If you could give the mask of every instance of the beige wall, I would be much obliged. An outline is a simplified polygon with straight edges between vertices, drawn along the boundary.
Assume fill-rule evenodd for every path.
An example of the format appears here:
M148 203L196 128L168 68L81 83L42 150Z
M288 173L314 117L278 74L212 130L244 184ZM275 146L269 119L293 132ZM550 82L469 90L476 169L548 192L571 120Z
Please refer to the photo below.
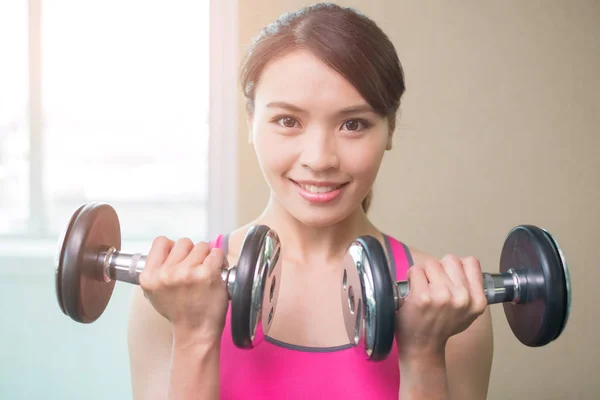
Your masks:
M447 252L478 255L485 270L496 272L501 244L508 230L516 224L530 223L545 227L558 238L570 263L574 294L570 323L562 337L548 347L533 349L521 346L511 334L500 305L494 307L495 357L489 398L576 399L600 399L599 314L594 283L600 281L600 264L596 249L600 244L600 139L597 132L600 125L600 3L592 1L428 1L358 0L338 3L355 6L378 22L394 41L406 72L407 92L393 150L387 154L375 190L375 199L371 214L381 229L412 245L440 256ZM268 192L247 137L241 95L237 109L240 125L238 223L246 223L262 211ZM283 13L309 3L301 1L239 0L240 46L244 47L261 26Z

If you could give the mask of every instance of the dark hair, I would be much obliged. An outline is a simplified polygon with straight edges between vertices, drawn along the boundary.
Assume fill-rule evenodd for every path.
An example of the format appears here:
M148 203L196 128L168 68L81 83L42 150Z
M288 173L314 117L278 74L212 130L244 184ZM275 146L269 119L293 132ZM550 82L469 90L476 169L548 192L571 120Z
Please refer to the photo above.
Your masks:
M250 46L243 61L240 80L245 98L247 111L253 114L255 91L260 79L262 71L267 63L300 48L308 50L348 80L376 112L388 119L390 134L394 131L397 111L400 105L400 100L405 90L404 73L395 49L388 37L371 19L351 8L329 3L319 3L283 15L260 31ZM370 191L362 203L363 210L367 213L372 197Z

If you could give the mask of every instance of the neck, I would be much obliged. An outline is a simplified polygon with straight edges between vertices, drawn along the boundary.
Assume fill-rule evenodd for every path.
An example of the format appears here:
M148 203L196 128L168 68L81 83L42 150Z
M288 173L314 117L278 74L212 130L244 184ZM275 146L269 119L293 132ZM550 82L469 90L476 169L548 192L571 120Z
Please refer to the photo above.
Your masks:
M256 222L270 227L276 231L282 244L282 255L287 259L310 265L315 261L328 262L338 261L342 258L351 242L359 236L369 234L378 237L379 233L375 227L369 220L361 207L342 220L330 225L322 226L310 226L292 216L272 195L267 206Z

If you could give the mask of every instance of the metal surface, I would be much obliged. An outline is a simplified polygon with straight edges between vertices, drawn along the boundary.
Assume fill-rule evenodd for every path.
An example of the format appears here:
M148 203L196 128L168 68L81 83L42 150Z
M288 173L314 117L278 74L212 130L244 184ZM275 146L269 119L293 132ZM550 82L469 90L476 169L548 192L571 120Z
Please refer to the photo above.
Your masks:
M280 278L281 272L281 258L280 260L281 248L280 241L275 231L269 230L264 239L257 262L252 288L250 315L251 339L253 346L259 343L269 332L277 306L277 301L279 293Z
M510 270L505 273L497 274L483 273L483 281L484 285L483 287L487 300L488 304L495 304L505 302L518 302L520 298L520 288L521 288L519 276L514 270Z
M342 283L341 292L343 316L347 335L350 342L361 356L371 357L373 351L376 334L377 305L375 298L372 270L365 250L360 242L356 241L349 246L346 254L342 271Z
M563 324L558 334L559 335L563 332L568 322L570 316L571 306L572 289L569 268L565 258L564 253L554 236L544 229L542 229L554 246L559 256L560 260L563 270L565 280L567 297L566 300L566 311Z
M131 254L117 251L111 247L107 251L99 253L97 259L98 266L102 269L104 282L110 282L113 280L130 283L130 284L139 285L139 277L145 268L147 256L140 253L135 253ZM236 266L229 268L223 268L221 274L221 279L226 285L229 299L235 283L235 274Z
M505 273L495 274L487 273L483 273L483 288L488 304L494 304L506 302L519 302L521 289L520 280L518 273L511 269ZM396 283L398 291L400 294L400 299L404 299L410 291L409 285L409 281L399 281Z
M221 278L226 285L229 300L230 299L231 299L235 282L237 267L233 266L233 267L225 269L226 268L222 269L221 274Z

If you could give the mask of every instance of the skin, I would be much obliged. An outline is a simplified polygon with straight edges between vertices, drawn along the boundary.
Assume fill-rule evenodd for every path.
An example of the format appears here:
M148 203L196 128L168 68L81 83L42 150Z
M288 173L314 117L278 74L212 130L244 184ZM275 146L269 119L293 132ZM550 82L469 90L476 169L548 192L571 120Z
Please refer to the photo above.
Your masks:
M277 311L269 335L278 340L304 346L335 346L347 343L339 297L339 279L343 256L348 244L359 235L370 234L383 242L383 236L359 206L376 179L385 152L392 148L392 135L386 118L375 113L350 83L307 51L297 50L269 63L264 70L256 92L254 114L248 115L249 137L270 190L270 198L263 212L255 220L231 233L228 255L217 249L210 251L207 243L192 243L188 238L175 241L162 237L155 239L133 298L129 328L129 344L134 398L138 399L161 398L185 399L199 397L216 400L219 395L219 350L227 303L224 286L220 280L220 268L224 263L235 264L246 232L252 224L266 224L278 232L282 245L283 270ZM477 258L448 255L440 259L409 246L415 264L408 272L411 290L397 316L396 338L400 342L399 364L401 376L400 399L486 399L493 355L492 319L482 290L481 269ZM295 182L303 180L330 181L345 184L341 196L327 204L313 204L301 197ZM301 296L305 301L294 301Z

